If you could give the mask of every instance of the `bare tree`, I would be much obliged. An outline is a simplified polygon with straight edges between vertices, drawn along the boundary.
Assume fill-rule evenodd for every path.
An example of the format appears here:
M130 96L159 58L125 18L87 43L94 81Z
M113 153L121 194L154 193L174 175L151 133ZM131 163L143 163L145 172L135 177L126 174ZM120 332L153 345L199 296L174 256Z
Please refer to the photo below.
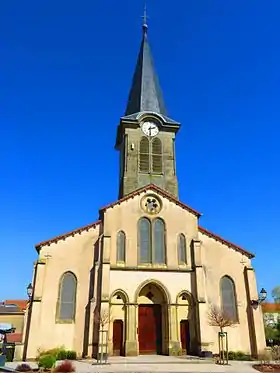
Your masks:
M96 323L98 323L101 330L103 330L110 324L112 317L111 319L111 315L110 310L106 309L102 309L100 310L96 310L94 318Z
M210 326L212 326L219 327L221 332L223 332L224 327L233 327L235 323L221 308L215 305L211 305L208 314L208 321Z

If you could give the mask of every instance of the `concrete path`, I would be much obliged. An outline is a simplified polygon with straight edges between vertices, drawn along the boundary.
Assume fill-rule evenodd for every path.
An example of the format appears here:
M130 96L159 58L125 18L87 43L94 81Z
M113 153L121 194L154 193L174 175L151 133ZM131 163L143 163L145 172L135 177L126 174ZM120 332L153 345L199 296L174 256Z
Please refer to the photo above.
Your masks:
M182 373L186 372L193 373L256 373L258 372L252 368L252 362L241 362L233 361L227 366L222 366L214 364L212 361L208 361L197 359L193 359L193 360L182 357L160 356L139 356L135 357L111 357L108 364L100 365L93 361L86 360L73 362L76 368L76 373L93 373L102 372L106 373L117 372L133 372L137 373L144 372L163 372ZM6 363L6 365L14 369L20 362ZM36 368L36 363L29 363L32 368Z

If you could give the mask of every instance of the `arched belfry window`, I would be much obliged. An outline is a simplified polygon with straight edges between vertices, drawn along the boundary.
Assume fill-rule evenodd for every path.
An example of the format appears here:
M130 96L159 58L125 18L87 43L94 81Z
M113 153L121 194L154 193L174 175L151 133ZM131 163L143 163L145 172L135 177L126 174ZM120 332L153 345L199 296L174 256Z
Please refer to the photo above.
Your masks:
M157 174L161 174L162 172L162 144L160 139L158 138L154 138L152 142L152 172Z
M223 276L220 281L221 303L221 307L224 313L225 313L227 317L236 322L238 321L237 305L236 296L235 285L233 280L228 276Z
M140 172L142 172L149 173L150 169L150 156L149 145L149 141L147 137L142 137L140 141L139 152L139 168Z
M117 235L117 262L125 262L126 248L126 236L124 232L123 231L119 231Z
M76 307L76 303L77 281L76 276L71 272L65 272L62 276L60 280L59 286L59 290L57 306L57 314L56 318L58 321L73 322L75 319Z
M177 242L178 258L179 264L187 264L187 260L186 245L186 239L184 234L179 234L178 237Z
M138 254L140 264L165 264L166 262L165 235L165 224L163 220L158 218L151 222L148 218L141 218L138 223L138 244L139 256Z

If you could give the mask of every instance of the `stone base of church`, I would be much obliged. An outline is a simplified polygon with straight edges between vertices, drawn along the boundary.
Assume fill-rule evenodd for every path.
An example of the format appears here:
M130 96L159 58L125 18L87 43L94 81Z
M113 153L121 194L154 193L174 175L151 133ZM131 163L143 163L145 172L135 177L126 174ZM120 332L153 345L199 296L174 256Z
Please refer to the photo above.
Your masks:
M139 355L138 346L138 342L136 341L126 341L125 344L125 356L137 356Z
M177 356L181 355L181 351L182 351L181 347L181 343L177 341L171 341L169 342L168 351L168 355L171 356Z

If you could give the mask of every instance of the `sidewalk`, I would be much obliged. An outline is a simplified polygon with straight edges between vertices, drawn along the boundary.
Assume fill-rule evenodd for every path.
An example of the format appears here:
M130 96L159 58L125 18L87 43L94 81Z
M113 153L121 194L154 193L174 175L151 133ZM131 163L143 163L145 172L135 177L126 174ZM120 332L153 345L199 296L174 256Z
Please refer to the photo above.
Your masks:
M152 373L161 372L184 373L186 372L193 373L257 373L257 371L252 368L252 362L247 362L231 361L229 366L222 366L214 364L211 360L189 359L182 357L160 356L138 356L136 357L110 357L108 364L99 365L94 361L87 360L77 361L73 361L76 368L76 373L89 373L102 372L106 373L117 372L148 372ZM14 362L12 363L6 363L6 367L15 368L20 362ZM28 363L33 368L37 367L36 363Z

